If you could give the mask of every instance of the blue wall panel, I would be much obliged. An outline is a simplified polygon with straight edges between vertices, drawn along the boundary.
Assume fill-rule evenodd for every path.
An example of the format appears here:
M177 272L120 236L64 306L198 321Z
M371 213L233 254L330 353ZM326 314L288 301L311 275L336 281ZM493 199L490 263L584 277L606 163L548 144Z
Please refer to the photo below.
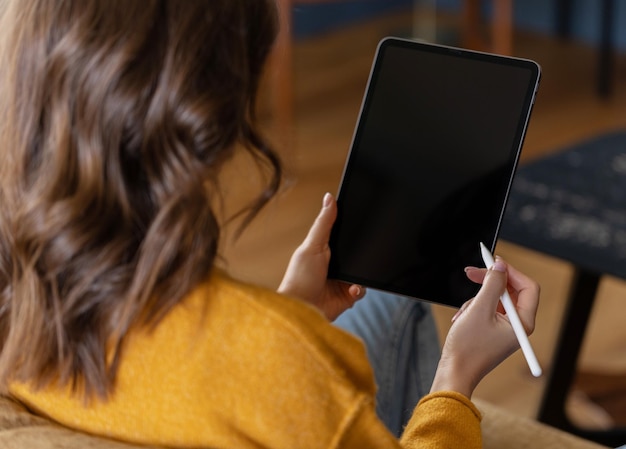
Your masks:
M295 6L293 12L295 38L302 38L322 33L386 12L397 10L409 10L413 4L413 0L352 0L334 3L301 5ZM556 15L556 0L514 0L514 18L516 26L521 29L550 34L555 33ZM571 23L572 37L593 45L597 43L601 33L600 26L601 17L600 8L602 3L598 0L573 0L572 22ZM626 51L626 0L613 0L615 5L613 17L614 25L614 41L620 51ZM461 0L436 0L436 8L444 10L460 10ZM490 0L483 0L485 14L489 14Z
M371 0L351 1L353 0L334 3L330 3L298 5L293 8L293 13L294 33L297 38L302 38L330 31L344 25L356 22L363 19L373 17L383 12L390 12L394 10L405 10L413 5L413 0Z

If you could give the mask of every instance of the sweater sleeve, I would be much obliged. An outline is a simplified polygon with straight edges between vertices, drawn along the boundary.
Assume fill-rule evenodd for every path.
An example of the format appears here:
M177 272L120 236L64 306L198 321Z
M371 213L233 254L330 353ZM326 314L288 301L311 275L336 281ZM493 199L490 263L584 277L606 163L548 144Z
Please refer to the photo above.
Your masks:
M366 401L361 401L355 408L354 413L344 429L339 447L347 449L390 449L394 448L415 449L482 449L482 441L480 423L481 415L477 408L464 395L454 392L438 392L425 396L419 403L400 441L391 434L377 417L373 407L368 407Z
M460 393L446 391L433 393L426 396L418 403L413 415L406 428L401 439L401 447L409 449L446 449L451 448L482 449L482 438L480 425L481 415L479 411L469 399Z

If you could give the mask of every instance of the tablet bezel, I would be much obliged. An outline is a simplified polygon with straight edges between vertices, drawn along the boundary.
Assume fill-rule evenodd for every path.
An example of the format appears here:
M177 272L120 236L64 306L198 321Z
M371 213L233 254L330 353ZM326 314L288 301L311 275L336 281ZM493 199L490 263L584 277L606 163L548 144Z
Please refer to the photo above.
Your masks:
M338 196L339 214L337 222L341 222L342 203L347 200L342 194L344 184L350 169L350 162L355 150L355 143L358 142L363 129L365 115L373 94L372 89L380 69L383 54L388 47L393 46L448 55L454 57L465 58L508 66L519 67L525 70L530 70L531 76L514 139L511 152L509 180L504 193L504 200L501 206L498 222L492 240L483 242L492 252L495 248L510 189L518 162L539 83L541 74L541 67L535 62L528 59L498 55L436 44L426 43L393 37L387 37L380 41L376 51L352 140L349 153L343 171ZM409 291L399 291L372 278L367 278L351 273L347 273L337 265L337 261L332 256L337 237L335 227L331 236L331 261L329 271L329 278L361 284L367 287L383 290L402 295L455 307L459 307L467 298L459 298L454 300L439 298L421 298ZM480 260L479 242L476 242L476 258L468 262Z

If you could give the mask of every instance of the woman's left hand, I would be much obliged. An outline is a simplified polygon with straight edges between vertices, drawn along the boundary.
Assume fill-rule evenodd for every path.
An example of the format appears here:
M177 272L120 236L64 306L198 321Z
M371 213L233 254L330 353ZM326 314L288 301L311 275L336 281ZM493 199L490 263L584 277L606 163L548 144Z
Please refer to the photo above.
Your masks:
M337 207L336 202L332 195L328 193L323 198L323 207L302 244L297 248L292 256L285 274L278 289L279 293L299 298L308 302L319 308L329 320L333 320L364 296L366 290L358 285L327 279L330 256L329 240L332 227L337 215Z

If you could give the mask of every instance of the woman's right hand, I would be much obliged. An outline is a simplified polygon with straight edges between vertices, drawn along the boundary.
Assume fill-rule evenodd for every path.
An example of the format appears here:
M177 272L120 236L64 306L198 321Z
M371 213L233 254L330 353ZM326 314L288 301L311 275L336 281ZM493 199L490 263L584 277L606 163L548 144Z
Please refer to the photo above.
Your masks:
M507 317L499 303L506 287L509 292L526 332L530 335L534 329L540 290L538 283L507 264L498 257L492 268L488 270L470 267L466 271L469 278L475 282L482 283L482 287L476 296L464 304L455 316L444 345L440 361L431 390L431 392L443 390L460 392L469 398L480 381L494 368L520 347Z

